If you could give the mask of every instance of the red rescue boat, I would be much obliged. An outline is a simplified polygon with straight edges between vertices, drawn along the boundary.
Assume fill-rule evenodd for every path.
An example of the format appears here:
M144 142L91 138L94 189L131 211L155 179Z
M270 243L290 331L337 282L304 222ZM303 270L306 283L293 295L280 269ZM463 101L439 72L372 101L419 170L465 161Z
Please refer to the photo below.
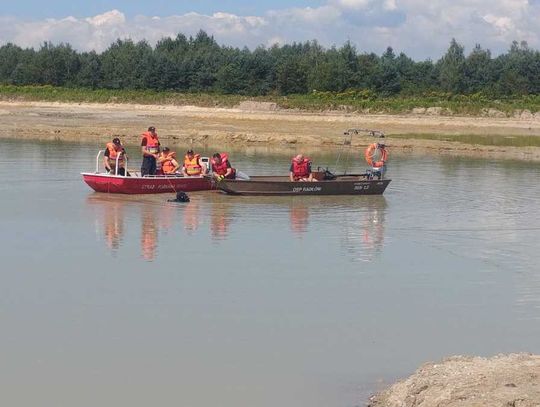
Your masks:
M129 172L129 176L118 175L118 158L114 174L99 172L99 159L102 152L101 150L96 157L96 172L85 172L81 173L85 182L94 190L98 192L128 194L141 194L172 193L180 191L188 192L193 191L209 190L212 189L212 183L210 177L206 176L200 176L186 177L181 174L167 175L141 176L139 172ZM201 158L201 161L209 159Z

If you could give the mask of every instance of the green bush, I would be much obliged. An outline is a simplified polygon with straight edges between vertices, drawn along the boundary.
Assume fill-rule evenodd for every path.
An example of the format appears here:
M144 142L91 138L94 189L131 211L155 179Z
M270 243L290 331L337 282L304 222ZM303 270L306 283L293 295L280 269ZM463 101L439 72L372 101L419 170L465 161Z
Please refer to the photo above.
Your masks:
M510 114L516 109L527 109L534 113L540 111L540 95L531 95L493 99L480 92L469 95L455 95L445 92L429 92L416 96L400 96L380 97L374 91L367 89L350 89L342 92L314 91L308 94L294 94L286 96L273 95L252 97L237 95L226 95L214 93L160 91L150 90L93 89L54 87L49 85L33 86L0 85L0 100L18 100L86 103L128 103L159 105L192 105L204 107L232 107L245 100L273 102L284 109L299 109L311 111L324 111L334 109L360 111L367 109L371 112L406 113L417 107L440 107L450 110L453 114L472 115L480 115L483 109L494 108Z

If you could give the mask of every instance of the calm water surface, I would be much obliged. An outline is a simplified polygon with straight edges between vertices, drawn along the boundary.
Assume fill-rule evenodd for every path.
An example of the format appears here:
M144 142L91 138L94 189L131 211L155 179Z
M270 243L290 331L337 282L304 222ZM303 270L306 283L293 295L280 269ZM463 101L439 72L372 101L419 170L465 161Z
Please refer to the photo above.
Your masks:
M450 158L394 157L389 174L393 181L383 197L231 197L212 192L190 193L190 204L166 203L167 196L110 196L94 193L82 182L78 172L93 169L97 144L4 142L0 154L0 229L2 266L0 273L0 392L3 406L97 406L350 407L364 404L369 394L395 379L409 374L421 363L454 354L492 355L499 352L540 351L540 201L540 165L513 161L488 161ZM293 150L279 152L248 149L231 153L234 165L248 173L279 173L286 169ZM332 164L336 154L311 154L317 163ZM363 170L359 161L350 170Z

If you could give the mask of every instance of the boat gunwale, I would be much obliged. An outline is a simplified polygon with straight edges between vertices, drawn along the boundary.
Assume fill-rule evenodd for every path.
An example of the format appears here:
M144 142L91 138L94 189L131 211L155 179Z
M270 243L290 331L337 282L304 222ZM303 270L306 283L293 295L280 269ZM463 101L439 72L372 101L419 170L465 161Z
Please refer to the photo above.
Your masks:
M208 176L196 176L198 177L190 176L186 177L186 176L180 174L176 175L165 175L143 176L129 176L117 175L113 174L99 173L81 172L80 175L85 176L93 176L107 178L114 178L134 180L143 180L147 181L154 180L180 179L196 179L198 180L208 178Z
M364 179L330 180L314 182L306 181L285 181L255 180L250 180L223 180L216 184L216 188L228 194L235 195L257 195L261 196L266 195L296 196L309 195L380 195L384 192L392 179ZM348 190L356 184L364 185L366 184L375 185L375 188L382 188L381 192L371 193L364 193ZM305 188L327 187L334 191L329 194L327 188L325 192L321 191L304 191L307 192L289 190L292 186L296 186L302 189ZM330 187L330 185L341 185L341 187L337 186ZM345 193L341 188L346 188ZM266 185L270 189L265 189ZM334 188L338 188L337 192Z
M391 181L391 179L338 179L341 178L348 177L354 178L364 176L361 174L356 174L352 175L346 174L348 175L338 175L336 179L323 180L311 181L291 181L285 176L253 176L248 179L225 179L217 183L219 186L219 183L250 183L265 184L269 183L274 184L293 184L298 185L303 184L316 185L319 183L335 183L368 182L374 182ZM258 178L284 178L283 180L257 179Z

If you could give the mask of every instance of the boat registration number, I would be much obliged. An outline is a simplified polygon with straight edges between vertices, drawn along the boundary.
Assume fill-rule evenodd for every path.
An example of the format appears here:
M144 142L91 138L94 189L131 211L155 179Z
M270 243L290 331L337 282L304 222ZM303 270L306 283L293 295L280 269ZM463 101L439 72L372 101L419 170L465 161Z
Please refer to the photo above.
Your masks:
M306 187L308 186L305 186L301 187L293 187L292 192L296 193L303 192L318 192L322 191L322 187L318 186L312 186Z

